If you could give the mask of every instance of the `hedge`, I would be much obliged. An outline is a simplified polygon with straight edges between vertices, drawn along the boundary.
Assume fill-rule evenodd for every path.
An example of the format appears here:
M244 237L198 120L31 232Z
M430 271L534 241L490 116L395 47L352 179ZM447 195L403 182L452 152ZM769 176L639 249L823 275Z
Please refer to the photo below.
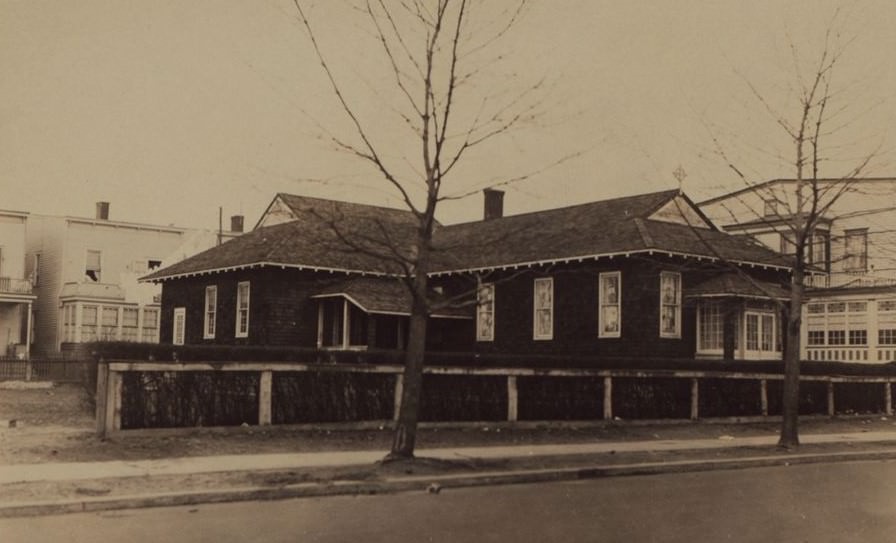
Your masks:
M239 362L244 361L267 362L333 363L403 365L403 351L389 350L341 351L294 347L205 345L184 345L114 342L98 342L86 345L84 350L96 357L112 359L169 362L176 361ZM750 373L783 374L783 364L779 361L730 361L669 358L639 358L568 355L498 354L443 352L428 352L425 363L429 366L493 367L580 369L665 370L674 371L725 371ZM876 364L803 360L800 364L800 372L804 375L881 376L896 376L896 363Z

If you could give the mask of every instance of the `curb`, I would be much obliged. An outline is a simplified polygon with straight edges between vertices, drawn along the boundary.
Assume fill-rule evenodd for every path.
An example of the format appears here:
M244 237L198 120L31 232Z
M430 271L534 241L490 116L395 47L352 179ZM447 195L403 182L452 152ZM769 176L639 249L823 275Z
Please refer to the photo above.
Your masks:
M373 482L336 481L325 483L303 483L278 487L247 487L222 490L195 491L92 498L50 502L14 503L0 503L0 518L38 516L155 507L166 507L251 501L263 501L344 495L369 495L416 491L438 493L441 489L501 485L569 481L602 478L699 472L824 463L887 460L896 460L896 451L890 449L858 452L795 454L791 456L764 456L725 460L688 460L669 462L612 465L487 473L399 477Z

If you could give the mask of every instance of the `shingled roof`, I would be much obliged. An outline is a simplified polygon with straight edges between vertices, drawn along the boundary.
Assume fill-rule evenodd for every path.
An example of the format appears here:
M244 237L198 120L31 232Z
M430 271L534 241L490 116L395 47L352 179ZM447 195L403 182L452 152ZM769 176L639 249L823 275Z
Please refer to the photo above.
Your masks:
M678 190L670 190L506 217L490 220L443 227L434 241L437 248L453 257L435 268L436 273L514 267L653 251L789 268L789 263L778 254L746 238L734 236L718 231L710 224L692 225L651 218L657 211L680 195ZM692 205L687 199L683 205Z
M415 233L416 218L407 211L382 212L383 208L319 199L306 199L298 209L296 220L259 228L142 278L149 281L257 266L277 266L319 270L327 270L376 275L393 275L403 273L397 258L391 260L381 257L384 252L397 251L397 257L408 257Z
M417 225L417 219L412 211L405 209L401 209L342 201L325 199L285 193L278 193L275 198L283 202L292 212L298 218L310 213L325 213L334 217L345 217L381 220L391 224L403 224L409 226Z
M692 298L719 298L730 297L764 299L789 300L790 294L788 290L777 284L755 280L734 272L728 272L716 276L688 289L685 297Z
M692 206L676 189L488 220L439 227L434 231L432 273L439 274L533 265L617 255L656 252L786 268L790 265L781 255L745 238L719 232L709 223L696 226L657 219L656 212L680 196ZM383 257L393 251L399 256L409 257L415 234L416 217L408 211L280 194L280 198L294 209L297 220L260 228L145 277L149 281L256 266L276 266L339 271L373 275L395 275L404 273L396 258Z

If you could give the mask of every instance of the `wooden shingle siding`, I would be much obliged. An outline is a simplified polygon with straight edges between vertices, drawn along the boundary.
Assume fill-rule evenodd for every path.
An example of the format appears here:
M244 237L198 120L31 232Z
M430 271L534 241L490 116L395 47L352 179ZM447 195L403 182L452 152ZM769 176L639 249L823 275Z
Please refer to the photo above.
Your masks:
M687 287L697 284L719 271L708 267L700 270L693 261L684 266L682 259L667 259L659 257L652 260L641 258L621 258L599 263L585 263L553 268L549 270L532 270L520 274L489 277L496 283L495 316L495 336L493 342L475 342L475 349L480 352L518 354L591 355L614 357L692 357L695 349L696 327L696 310L693 303L684 300L681 318L681 338L659 338L659 288L661 271L677 271L682 273L683 293L687 294ZM620 338L598 338L598 274L618 270L622 278L622 329ZM554 336L552 340L533 340L532 333L533 282L536 277L554 277ZM758 275L773 280L775 273L767 272Z
M334 282L343 280L344 276L338 274L265 268L207 275L166 282L162 292L160 343L171 343L174 307L184 307L186 311L186 344L259 345L317 347L318 300L311 298L312 294ZM432 319L429 327L428 348L436 350L471 351L474 337L473 319ZM395 348L397 339L396 320L407 318L388 315L370 315L368 335L369 344L379 348ZM249 331L248 338L235 338L237 283L248 280L251 284ZM205 289L209 286L217 286L216 336L212 339L203 339Z
M186 341L189 344L287 345L312 347L316 345L317 313L316 302L309 298L311 292L320 282L312 273L265 269L201 276L168 283L163 290L162 304L161 343L168 343L171 339L173 307L185 306L187 318ZM249 333L247 338L236 338L237 284L243 281L250 282ZM216 335L214 339L203 339L202 330L205 287L215 285L218 289Z

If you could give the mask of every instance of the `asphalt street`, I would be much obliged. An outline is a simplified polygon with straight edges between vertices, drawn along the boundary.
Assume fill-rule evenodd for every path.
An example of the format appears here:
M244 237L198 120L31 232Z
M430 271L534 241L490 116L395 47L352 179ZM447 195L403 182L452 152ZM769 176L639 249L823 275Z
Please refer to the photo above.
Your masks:
M887 542L896 540L896 462L859 462L583 480L575 482L453 489L434 494L418 493L372 496L351 496L150 509L0 520L0 542L11 543L126 541L139 542L331 542L354 541L377 542L539 541L662 542L728 541L785 542Z

